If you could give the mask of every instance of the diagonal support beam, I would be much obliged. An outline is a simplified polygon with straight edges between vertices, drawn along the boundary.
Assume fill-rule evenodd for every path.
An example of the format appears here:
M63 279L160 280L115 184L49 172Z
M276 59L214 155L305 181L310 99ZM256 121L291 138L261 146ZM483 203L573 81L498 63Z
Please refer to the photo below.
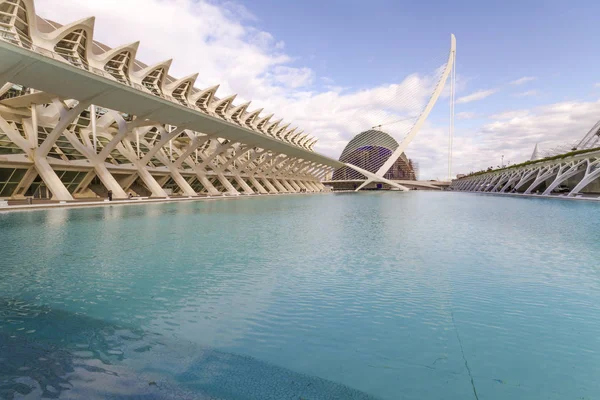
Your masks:
M349 167L365 175L369 179L365 183L369 183L375 181L386 183L403 191L408 191L409 189L397 183L379 176L368 171L358 167L351 164L345 164ZM363 183L356 191L365 186Z
M451 47L449 57L441 77L428 103L408 134L392 154L376 173L369 176L363 173L368 179L355 190L358 191L373 181L381 181L384 175L402 154L421 128L442 92L449 75L452 70L454 64L456 49L456 40L454 35L451 35ZM349 166L351 164L345 164Z

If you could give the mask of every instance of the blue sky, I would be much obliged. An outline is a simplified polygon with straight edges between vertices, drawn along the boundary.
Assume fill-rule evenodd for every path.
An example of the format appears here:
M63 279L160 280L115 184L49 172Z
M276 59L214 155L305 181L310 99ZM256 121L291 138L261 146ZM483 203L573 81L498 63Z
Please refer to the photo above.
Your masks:
M457 35L457 70L459 77L458 97L481 90L497 91L485 99L457 105L456 112L473 113L477 117L456 121L456 135L476 135L477 128L489 121L489 117L506 111L528 109L558 102L597 101L600 94L600 72L598 68L600 28L596 17L600 14L600 2L535 1L503 2L474 1L444 2L353 1L328 1L306 0L301 2L253 0L241 2L257 17L255 24L278 39L285 41L287 51L297 57L296 63L310 66L320 76L331 78L336 84L346 87L367 87L387 83L397 82L410 73L422 70L426 63L447 50L449 32ZM446 123L446 108L440 103L430 119L440 124ZM513 156L515 163L531 150L532 146ZM509 84L523 77L535 78L520 84ZM574 137L583 136L586 130L575 132ZM504 153L501 147L493 150Z
M598 75L593 55L600 32L597 17L600 13L600 4L592 2L568 3L563 1L527 2L498 2L494 5L486 1L442 2L353 1L326 1L306 0L301 2L253 0L241 2L257 17L255 24L275 37L285 41L287 51L297 57L299 63L308 64L320 75L332 77L342 85L371 84L398 79L422 67L423 63L447 50L447 37L454 32L458 39L458 72L484 86L500 85L522 76L538 76L562 83L572 70L577 61L577 80L588 85L597 81ZM558 89L565 89L571 85L563 84Z
M535 144L539 143L542 151L581 138L600 117L600 73L598 69L600 26L596 21L600 6L593 2L500 2L476 1L454 2L342 1L189 0L36 0L37 13L64 24L92 15L97 16L94 38L112 46L141 40L137 58L147 64L173 58L170 74L178 78L199 71L198 88L221 84L218 95L238 93L237 101L252 100L252 108L263 108L319 137L315 150L336 158L351 137L373 122L360 116L361 110L373 111L378 106L378 99L405 87L410 78L417 78L421 86L413 92L416 103L424 102L432 82L428 77L447 55L451 32L457 36L457 115L454 154L454 173L463 173L498 164L503 153L510 162L523 161L529 157ZM422 130L405 152L419 163L422 179L444 178L447 172L448 97L442 97Z

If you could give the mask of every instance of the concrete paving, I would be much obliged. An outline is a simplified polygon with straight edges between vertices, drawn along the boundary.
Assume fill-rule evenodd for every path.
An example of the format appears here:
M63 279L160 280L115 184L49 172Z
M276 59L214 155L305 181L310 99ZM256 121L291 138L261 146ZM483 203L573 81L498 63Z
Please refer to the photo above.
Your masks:
M180 202L185 201L211 201L223 199L236 199L252 197L291 195L321 194L328 192L316 193L312 193L282 193L261 195L257 194L249 195L234 195L204 196L176 197L162 198L139 197L130 199L115 200L111 201L106 199L102 200L78 201L67 202L51 201L47 201L31 204L24 204L4 205L0 204L0 213L7 212L47 209L62 208L89 207L96 207L120 205L137 205L155 203Z

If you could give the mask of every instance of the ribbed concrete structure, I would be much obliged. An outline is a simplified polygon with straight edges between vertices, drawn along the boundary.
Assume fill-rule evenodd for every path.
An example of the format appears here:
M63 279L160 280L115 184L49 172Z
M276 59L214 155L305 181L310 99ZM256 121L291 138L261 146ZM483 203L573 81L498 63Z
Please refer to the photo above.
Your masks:
M111 48L94 40L94 17L63 25L43 19L35 14L33 0L0 0L0 198L46 197L67 202L78 197L103 196L110 190L116 198L127 197L130 193L155 197L231 194L260 194L322 190L321 178L342 163L312 151L317 139L261 109L250 109L250 102L236 103L236 95L218 97L218 85L200 89L194 86L198 73L178 78L168 75L171 59L149 66L136 59L138 42Z

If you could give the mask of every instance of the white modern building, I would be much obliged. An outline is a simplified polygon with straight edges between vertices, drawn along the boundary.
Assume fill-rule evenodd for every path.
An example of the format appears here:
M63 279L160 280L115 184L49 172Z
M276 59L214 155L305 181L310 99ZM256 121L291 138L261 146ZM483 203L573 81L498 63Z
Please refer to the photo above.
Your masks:
M574 144L568 146L565 153L564 146L559 148L562 152L549 154L545 157L540 156L537 143L529 161L500 169L484 171L460 177L452 182L451 188L456 191L499 193L509 193L529 195L537 194L546 196L559 195L570 197L583 196L592 196L597 198L600 193L600 120L587 133L581 140Z
M137 42L112 48L94 40L94 17L63 25L36 16L33 0L0 0L0 199L17 199L32 196L63 201L107 195L110 190L115 198L125 198L130 194L152 197L286 193L323 190L322 179L344 163L313 152L316 138L265 110L252 108L249 102L236 102L236 96L219 97L218 85L206 88L195 88L196 74L184 77L169 76L170 60L149 66L136 58Z

